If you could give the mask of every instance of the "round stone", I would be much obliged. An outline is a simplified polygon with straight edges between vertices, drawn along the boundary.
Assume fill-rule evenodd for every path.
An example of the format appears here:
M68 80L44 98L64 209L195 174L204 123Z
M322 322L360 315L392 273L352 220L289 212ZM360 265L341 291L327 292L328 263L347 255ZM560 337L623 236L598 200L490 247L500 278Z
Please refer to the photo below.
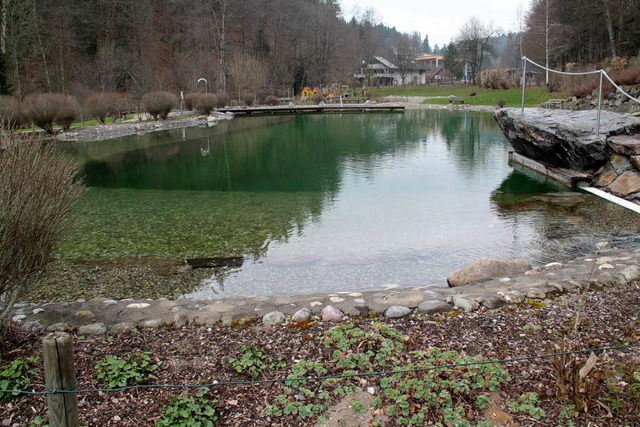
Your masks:
M105 335L107 332L107 327L102 323L96 323L82 326L78 329L78 335L92 336L99 335Z
M150 307L151 304L147 303L132 303L127 305L127 308L132 309L142 309Z
M262 319L262 324L265 326L274 326L276 325L285 323L286 319L285 314L279 311L276 311L265 314Z
M419 304L417 310L419 313L428 314L444 313L452 311L452 306L443 301L436 300L434 301L425 301Z
M164 320L160 319L151 319L141 322L141 326L144 328L153 329L158 329L162 327L166 324Z
M321 314L322 321L330 322L331 321L340 321L345 317L344 313L340 310L330 305L324 307Z
M302 322L307 321L311 318L311 312L308 308L304 308L295 312L291 319L293 323L298 323Z
M479 303L473 300L467 298L459 297L454 297L453 300L454 305L459 308L465 311L470 312L478 309L480 305Z
M413 311L409 308L404 306L391 306L386 309L385 313L385 317L390 318L400 318L409 315Z
M80 320L93 320L95 317L94 313L88 310L83 310L75 313L75 317Z

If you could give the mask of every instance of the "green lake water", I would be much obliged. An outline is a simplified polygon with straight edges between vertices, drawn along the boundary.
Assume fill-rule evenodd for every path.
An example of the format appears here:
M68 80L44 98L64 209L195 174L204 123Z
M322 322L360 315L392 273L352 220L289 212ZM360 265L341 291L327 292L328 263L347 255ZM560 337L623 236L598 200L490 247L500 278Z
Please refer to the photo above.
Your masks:
M241 118L209 127L180 129L99 142L70 144L67 148L83 166L89 189L81 204L82 214L73 234L61 245L60 257L90 260L149 258L178 260L191 258L245 256L243 267L214 275L187 296L198 297L287 295L296 293L352 291L390 287L444 285L447 274L482 257L526 258L536 265L581 254L603 239L638 248L638 221L629 219L630 213L585 194L583 203L559 203L548 197L536 196L565 190L513 169L508 163L509 145L489 113L411 110L404 113L323 115Z

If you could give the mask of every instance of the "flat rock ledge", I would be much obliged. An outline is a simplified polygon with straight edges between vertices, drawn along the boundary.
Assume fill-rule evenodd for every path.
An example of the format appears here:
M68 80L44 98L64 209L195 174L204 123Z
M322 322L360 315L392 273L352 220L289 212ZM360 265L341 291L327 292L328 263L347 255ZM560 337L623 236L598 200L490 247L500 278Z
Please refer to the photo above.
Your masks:
M517 153L537 161L554 166L582 172L597 169L603 166L608 159L606 138L621 135L631 135L640 133L640 117L624 114L603 111L601 115L600 134L596 134L597 111L593 110L584 111L552 110L537 108L528 108L522 113L521 109L507 108L496 111L494 116L501 129Z
M534 306L542 300L553 298L565 293L577 293L590 289L597 289L606 292L606 288L640 280L640 250L628 251L611 248L601 250L596 254L567 261L551 263L524 273L454 288L432 286L361 292L342 292L331 294L283 296L267 298L242 298L211 300L168 299L148 300L117 300L99 299L40 304L17 304L12 319L26 330L35 333L58 331L74 331L82 335L118 334L136 328L173 328L191 325L226 326L241 326L258 323L278 325L284 322L316 321L339 322L351 317L382 316L393 318L412 316L431 316L449 312L497 309L507 305L529 304Z

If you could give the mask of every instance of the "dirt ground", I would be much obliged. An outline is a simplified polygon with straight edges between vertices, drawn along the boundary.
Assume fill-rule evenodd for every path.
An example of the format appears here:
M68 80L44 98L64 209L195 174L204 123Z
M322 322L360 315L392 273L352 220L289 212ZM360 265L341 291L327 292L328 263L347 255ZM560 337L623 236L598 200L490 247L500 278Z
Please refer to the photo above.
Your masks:
M588 374L580 395L585 407L580 411L566 413L572 402L559 397L558 372L550 359L534 359L503 364L512 379L490 397L490 404L486 411L474 410L463 402L471 426L485 419L492 425L545 426L640 426L640 380L634 379L634 372L640 372L638 341L640 334L640 282L579 295L567 295L552 301L523 304L498 310L398 319L347 319L366 331L374 322L384 322L404 335L405 352L436 347L472 356L481 355L490 359L513 359L552 353L561 348L572 350L631 345L624 349L599 352L596 367ZM78 395L81 426L153 426L160 417L174 395L194 395L196 390L175 388L142 388L119 392L97 391L107 385L97 378L96 363L108 355L124 355L130 352L149 352L152 362L159 366L149 383L155 385L189 385L212 384L205 396L215 402L215 411L221 415L215 425L232 426L284 426L317 425L345 426L396 425L397 418L390 416L370 398L379 395L381 377L361 377L363 390L357 394L332 397L323 403L327 409L320 424L317 417L301 418L292 414L270 415L267 409L288 386L279 382L248 385L214 385L221 382L251 379L234 371L229 358L240 359L246 344L281 362L257 373L257 379L283 378L290 374L292 364L303 359L327 366L328 376L345 372L332 361L331 350L323 346L322 336L336 324L312 322L268 328L258 324L241 328L219 327L189 327L161 330L143 330L97 338L74 337L74 356L79 389L89 391ZM0 426L41 425L47 417L45 396L22 395L9 399L0 399ZM20 358L41 354L41 337L8 334L0 347L1 365ZM537 420L531 412L510 410L509 403L530 392L538 393L545 416ZM42 359L33 364L34 374L29 390L44 391ZM564 358L565 363L575 357L578 367L584 366L589 353ZM412 410L420 407L410 401Z

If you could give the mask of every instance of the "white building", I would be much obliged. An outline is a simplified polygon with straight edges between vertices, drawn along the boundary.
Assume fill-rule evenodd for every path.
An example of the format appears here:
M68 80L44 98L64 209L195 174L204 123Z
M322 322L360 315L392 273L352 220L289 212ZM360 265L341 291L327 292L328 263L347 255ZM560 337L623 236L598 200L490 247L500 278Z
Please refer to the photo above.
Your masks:
M429 53L419 54L406 70L401 70L399 66L384 58L377 56L363 62L359 72L353 75L360 85L371 86L414 85L424 85L438 82L442 75L444 70L442 64L443 56Z

